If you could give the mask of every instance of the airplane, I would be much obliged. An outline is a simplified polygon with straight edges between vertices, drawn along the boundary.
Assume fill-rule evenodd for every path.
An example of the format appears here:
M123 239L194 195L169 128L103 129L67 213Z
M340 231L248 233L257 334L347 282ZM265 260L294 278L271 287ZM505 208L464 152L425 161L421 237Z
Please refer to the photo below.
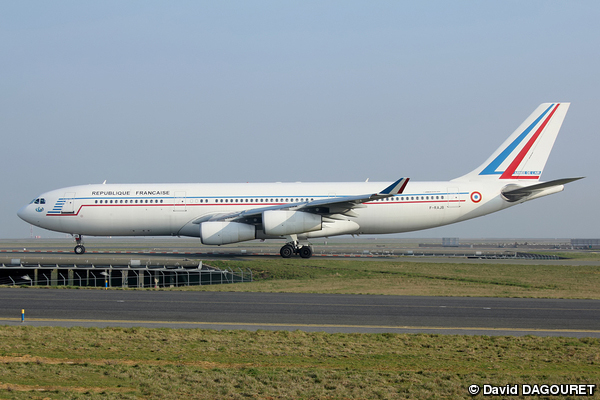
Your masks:
M416 182L401 178L392 183L363 182L275 183L105 184L74 186L43 193L18 211L18 216L26 222L45 229L72 234L76 241L75 254L85 254L83 236L178 236L199 237L203 245L222 245L258 239L286 239L280 250L283 259L297 255L308 259L314 254L310 239L343 235L384 234L408 232L446 225L486 215L531 200L562 191L565 184L582 178L570 178L539 182L543 170L570 103L543 103L535 110L482 165L467 174L449 181Z

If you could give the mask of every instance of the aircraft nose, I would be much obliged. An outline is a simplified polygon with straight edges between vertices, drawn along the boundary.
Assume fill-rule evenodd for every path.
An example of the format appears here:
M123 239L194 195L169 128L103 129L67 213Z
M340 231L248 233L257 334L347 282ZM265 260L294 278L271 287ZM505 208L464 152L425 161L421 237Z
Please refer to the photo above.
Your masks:
M18 210L17 215L23 220L27 222L30 222L30 213L31 215L29 208L30 205L25 205Z

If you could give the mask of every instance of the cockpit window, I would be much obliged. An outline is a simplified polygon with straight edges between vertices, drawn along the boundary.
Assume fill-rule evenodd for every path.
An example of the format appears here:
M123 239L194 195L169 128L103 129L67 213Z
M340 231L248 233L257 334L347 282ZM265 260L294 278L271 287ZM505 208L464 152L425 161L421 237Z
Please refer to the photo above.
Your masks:
M31 202L34 204L44 204L46 203L44 198L38 198L34 200Z

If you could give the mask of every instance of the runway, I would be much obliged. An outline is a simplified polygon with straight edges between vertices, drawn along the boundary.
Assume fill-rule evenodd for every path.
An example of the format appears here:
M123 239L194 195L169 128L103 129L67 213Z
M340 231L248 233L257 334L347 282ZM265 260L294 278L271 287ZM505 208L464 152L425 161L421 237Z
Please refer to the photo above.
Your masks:
M600 337L600 300L485 298L430 297L270 293L203 292L191 291L146 291L0 288L0 324L21 325L21 309L25 310L25 325L78 326L136 326L182 328L269 330L293 330L356 333L423 333L488 335L521 335L591 337Z

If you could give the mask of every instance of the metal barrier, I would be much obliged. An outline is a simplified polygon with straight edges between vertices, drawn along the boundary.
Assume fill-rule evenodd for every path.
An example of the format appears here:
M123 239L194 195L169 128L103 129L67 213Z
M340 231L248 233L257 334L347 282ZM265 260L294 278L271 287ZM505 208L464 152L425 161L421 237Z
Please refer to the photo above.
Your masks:
M53 286L98 287L145 288L158 288L205 285L252 282L252 270L228 269L223 270L205 265L200 265L196 268L149 267L145 266L133 267L129 265L77 265L70 264L66 265L54 264L50 265L38 264L10 264L0 264L0 285Z

